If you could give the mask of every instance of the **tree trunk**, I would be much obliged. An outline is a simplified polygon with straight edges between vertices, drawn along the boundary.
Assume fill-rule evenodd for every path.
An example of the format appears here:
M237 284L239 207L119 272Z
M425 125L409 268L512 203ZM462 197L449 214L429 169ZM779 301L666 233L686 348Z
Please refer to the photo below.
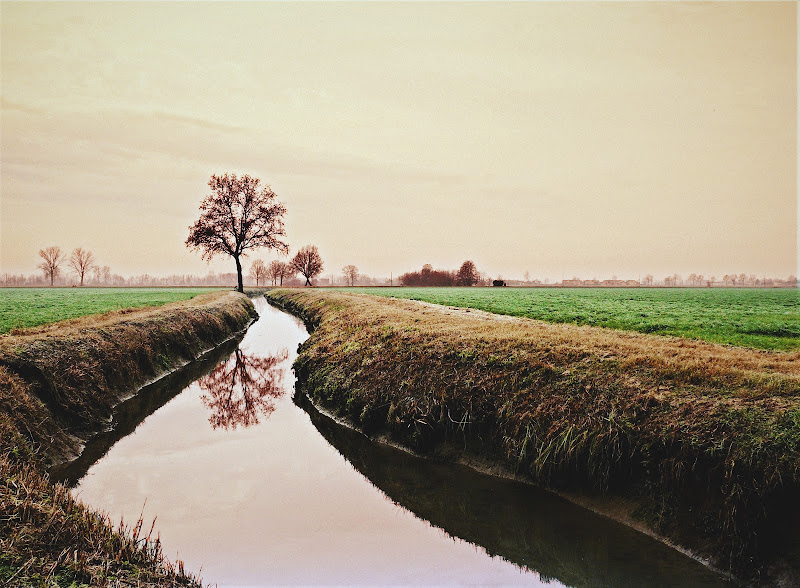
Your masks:
M234 256L237 272L237 278L238 282L237 291L243 294L243 286L242 267L238 256Z
M311 282L310 281L309 277L306 276L306 281L305 285L308 286L312 286Z

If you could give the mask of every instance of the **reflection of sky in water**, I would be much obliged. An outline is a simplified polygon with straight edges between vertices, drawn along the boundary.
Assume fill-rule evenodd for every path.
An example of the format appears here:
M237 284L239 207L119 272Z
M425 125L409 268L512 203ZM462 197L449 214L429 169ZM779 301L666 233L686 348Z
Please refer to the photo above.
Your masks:
M250 427L212 429L208 410L201 401L204 391L195 383L151 416L131 435L118 442L89 472L75 490L83 501L109 513L114 520L134 521L143 509L146 521L154 517L168 558L185 560L189 570L201 570L204 580L224 586L257 586L289 584L336 585L471 584L476 585L542 584L535 573L525 572L499 558L490 558L480 547L452 538L394 504L352 468L346 460L318 434L305 412L291 402L294 379L289 369L306 332L296 320L269 307L263 299L255 301L261 318L248 332L239 349L252 356L276 356L286 349L290 352L274 369L285 370L281 381L288 391L274 400L275 411Z

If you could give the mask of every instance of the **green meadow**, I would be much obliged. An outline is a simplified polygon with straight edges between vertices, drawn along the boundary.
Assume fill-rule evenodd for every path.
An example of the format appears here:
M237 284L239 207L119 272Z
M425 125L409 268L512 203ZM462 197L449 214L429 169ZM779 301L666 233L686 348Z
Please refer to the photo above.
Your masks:
M214 288L0 288L0 334L7 333L18 328L27 328L83 316L128 308L152 307L183 300L189 299L201 293L214 290Z
M352 290L380 296L410 299L450 306L472 308L499 314L530 318L550 322L579 324L698 339L712 342L764 349L789 350L800 348L800 289L649 288L396 288L357 288Z

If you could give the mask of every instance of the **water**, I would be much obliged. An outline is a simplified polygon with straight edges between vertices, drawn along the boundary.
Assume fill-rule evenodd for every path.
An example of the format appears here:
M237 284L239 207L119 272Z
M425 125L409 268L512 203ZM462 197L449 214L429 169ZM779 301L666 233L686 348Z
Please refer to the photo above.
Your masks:
M115 431L98 437L76 463L53 474L78 483L72 491L86 503L127 521L155 519L168 558L184 560L189 570L201 570L204 581L221 586L352 585L719 586L726 584L699 564L642 535L529 486L484 475L459 467L420 459L398 450L374 443L317 412L303 396L295 396L291 365L298 344L308 337L302 323L256 299L260 317L235 349L226 349L149 390L122 406Z

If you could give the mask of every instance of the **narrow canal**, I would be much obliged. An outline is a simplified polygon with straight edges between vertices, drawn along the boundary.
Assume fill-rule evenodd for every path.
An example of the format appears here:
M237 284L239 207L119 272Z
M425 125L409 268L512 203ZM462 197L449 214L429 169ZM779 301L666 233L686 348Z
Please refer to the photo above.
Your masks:
M527 485L480 474L463 467L432 462L371 441L317 412L306 399L295 397L291 366L298 345L308 336L301 322L271 307L262 298L254 301L260 316L240 342L151 387L121 407L115 430L90 443L82 458L53 475L75 483L73 492L84 502L108 513L113 519L134 522L143 514L147 528L153 519L170 560L182 559L189 570L200 571L204 581L221 587L291 585L374 585L721 586L728 585L700 564L647 537Z

